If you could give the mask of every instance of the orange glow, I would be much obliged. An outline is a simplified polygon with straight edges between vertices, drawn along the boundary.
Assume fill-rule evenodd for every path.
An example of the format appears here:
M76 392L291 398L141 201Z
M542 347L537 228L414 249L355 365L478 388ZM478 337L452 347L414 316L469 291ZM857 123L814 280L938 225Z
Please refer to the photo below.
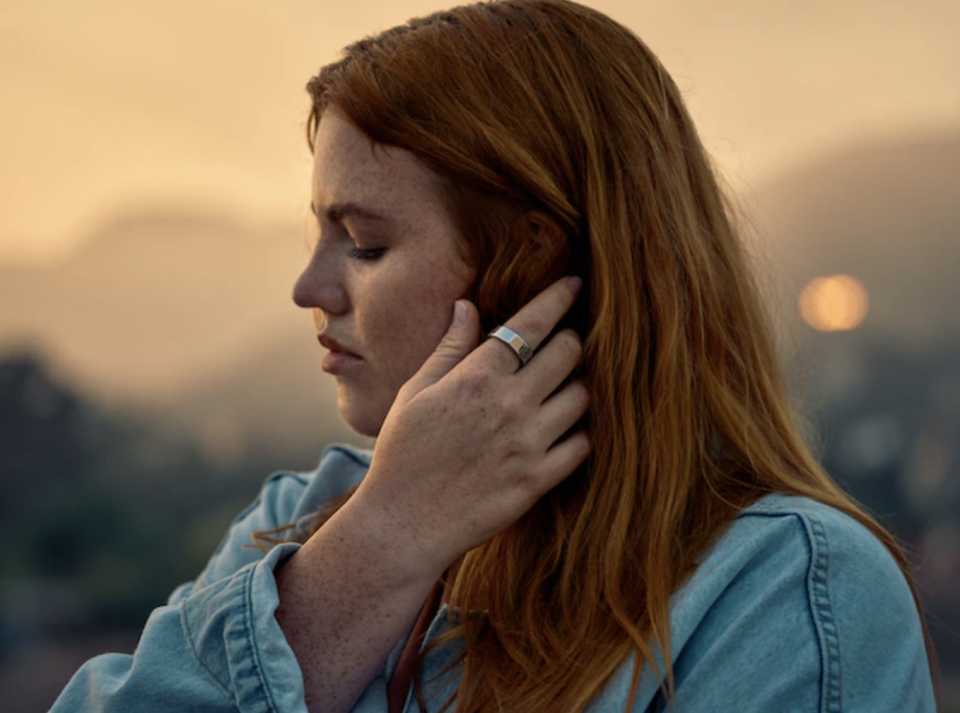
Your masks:
M799 310L805 322L818 331L841 331L852 330L861 324L868 310L868 298L866 289L860 281L849 275L838 274L831 276L814 278L804 287L799 298Z
M0 2L0 82L5 110L0 114L0 262L51 264L69 257L115 216L152 204L214 206L250 224L306 217L311 163L302 134L309 102L303 85L320 66L337 58L340 48L364 36L462 0L360 0L356 2L258 2L170 0L46 0L42 2ZM582 0L639 32L679 83L708 148L726 180L746 193L849 141L907 139L916 134L945 131L952 136L960 120L960 94L952 67L960 66L960 2L945 0L870 3L822 2L818 12L805 12L797 4L739 0L723 3L680 0L652 5L629 0ZM842 32L822 32L824 12ZM811 121L809 107L831 107ZM897 37L899 52L889 52L890 37Z

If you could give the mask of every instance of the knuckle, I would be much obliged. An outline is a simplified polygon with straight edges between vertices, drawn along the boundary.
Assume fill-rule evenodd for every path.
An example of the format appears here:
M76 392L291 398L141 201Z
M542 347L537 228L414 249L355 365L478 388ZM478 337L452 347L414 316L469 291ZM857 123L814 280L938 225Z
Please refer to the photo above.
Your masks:
M464 372L462 379L464 385L469 392L474 393L481 391L488 387L491 377L490 372L483 368L472 368Z
M589 437L586 433L580 433L577 438L579 447L578 461L582 463L591 455L592 447Z
M522 410L522 402L517 398L511 395L505 395L500 400L498 404L498 410L502 422L509 424L513 423L521 416Z
M531 500L536 500L540 495L542 478L536 470L532 468L526 468L521 470L515 482L516 486L525 498Z
M575 394L579 400L584 406L588 406L591 401L591 394L585 383L582 381L576 381L572 383L572 385Z
M524 454L528 457L540 450L540 440L535 433L529 432L524 435L519 437L518 440L523 450Z
M571 330L565 330L558 335L558 340L561 347L566 355L572 358L579 360L582 353L582 344L578 336Z
M523 441L516 434L512 429L504 433L504 429L501 428L497 435L501 436L498 442L500 450L505 462L516 461L522 461L525 455L525 450Z
M397 396L395 401L402 402L408 401L411 397L411 390L415 388L411 386L409 380L398 389Z
M528 339L536 339L548 333L552 327L552 323L542 312L536 311L524 316L521 328L524 330L523 336Z

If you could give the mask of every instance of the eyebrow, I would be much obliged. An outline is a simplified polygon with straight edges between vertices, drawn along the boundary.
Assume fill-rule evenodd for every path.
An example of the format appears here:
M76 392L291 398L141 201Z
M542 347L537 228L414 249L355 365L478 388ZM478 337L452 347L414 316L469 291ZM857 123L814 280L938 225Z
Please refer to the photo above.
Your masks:
M347 202L343 203L337 203L329 206L323 211L330 222L337 222L346 218L352 217L358 219L376 222L387 223L391 222L388 217L352 202ZM318 218L321 217L314 202L310 203L311 212Z

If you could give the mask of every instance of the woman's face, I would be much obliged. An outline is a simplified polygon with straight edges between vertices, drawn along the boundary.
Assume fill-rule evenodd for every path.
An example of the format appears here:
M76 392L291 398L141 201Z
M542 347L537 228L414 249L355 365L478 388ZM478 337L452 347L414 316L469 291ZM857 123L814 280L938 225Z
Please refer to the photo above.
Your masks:
M454 300L465 296L474 274L457 254L458 235L441 202L437 177L405 150L374 144L332 106L324 112L316 137L312 186L312 207L317 219L318 238L311 260L294 287L294 300L299 306L312 308L321 343L332 351L324 358L323 369L337 378L339 412L347 424L362 435L376 436L399 390L437 346L451 322Z

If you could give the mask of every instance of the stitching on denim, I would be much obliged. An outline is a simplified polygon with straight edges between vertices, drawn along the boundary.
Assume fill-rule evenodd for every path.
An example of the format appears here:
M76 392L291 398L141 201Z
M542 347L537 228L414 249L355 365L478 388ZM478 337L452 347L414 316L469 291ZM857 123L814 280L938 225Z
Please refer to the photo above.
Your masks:
M276 713L277 708L270 689L267 685L262 668L259 651L254 644L252 617L252 593L253 589L252 584L255 567L251 567L245 578L243 585L245 614L244 619L248 645L255 670L267 701L268 710Z
M235 704L236 700L229 690L216 676L199 655L196 642L190 627L188 618L186 615L186 605L180 606L180 615L181 623L188 645L189 649L201 670L206 674L216 687L225 697L231 704Z
M821 711L828 713L841 713L841 667L839 638L836 623L829 596L828 585L829 545L823 525L819 519L809 514L797 515L805 525L811 549L811 558L807 579L808 593L811 603L811 610L818 635L823 663L823 674Z

